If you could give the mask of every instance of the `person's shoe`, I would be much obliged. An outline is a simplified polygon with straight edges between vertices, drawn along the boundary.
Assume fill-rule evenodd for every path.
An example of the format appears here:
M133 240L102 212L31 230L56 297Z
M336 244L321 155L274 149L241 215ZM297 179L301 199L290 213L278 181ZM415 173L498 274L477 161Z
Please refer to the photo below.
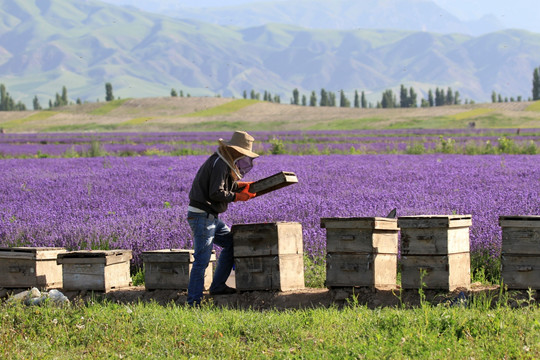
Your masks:
M224 285L224 287L218 290L210 290L210 295L225 295L234 294L236 293L236 289L228 286L226 285Z

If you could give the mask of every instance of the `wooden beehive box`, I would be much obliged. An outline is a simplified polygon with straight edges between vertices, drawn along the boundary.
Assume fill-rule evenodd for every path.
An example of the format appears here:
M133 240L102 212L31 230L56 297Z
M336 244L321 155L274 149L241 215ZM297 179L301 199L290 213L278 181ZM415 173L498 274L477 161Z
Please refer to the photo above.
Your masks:
M503 283L510 289L540 289L540 216L500 216L499 223L502 229L502 245L501 268L501 275Z
M111 290L131 286L130 267L130 261L132 257L132 250L82 250L63 253L58 255L58 264L62 264L63 282L63 290L79 290L100 291L107 292Z
M245 224L232 225L234 247L236 289L241 290L277 290L284 291L304 288L303 248L302 227L300 223L292 222L279 222L275 223Z
M282 171L269 177L262 179L258 180L251 184L250 188L250 192L254 193L258 196L271 192L296 183L298 182L298 180L295 173Z
M57 255L61 253L66 252L66 248L54 247L13 247L9 248L0 248L0 281L0 287L9 288L27 288L36 287L41 289L62 288L62 266L57 264Z
M406 255L423 255L421 254L431 255L435 254L442 255L457 253L469 252L470 247L469 236L469 229L472 224L472 219L471 215L429 215L425 216L407 216L398 218L398 226L401 231L401 254Z
M469 230L472 223L472 215L427 215L423 216L407 216L398 218L398 226L401 232L401 239L402 289L417 289L421 287L428 289L440 289L450 291L460 288L470 288L470 259Z
M359 217L357 218L321 218L321 227L326 229L327 248L326 279L326 287L337 287L350 286L373 287L379 289L389 289L396 288L398 241L399 230L396 219L373 217Z
M164 249L162 250L147 251L142 253L145 273L145 286L146 290L166 289L182 289L186 290L188 287L190 274L194 260L193 254L194 250L172 249ZM213 264L216 260L215 251L211 256L210 263L206 270L204 280L204 285L205 289L209 289L212 281L213 273Z
M466 289L470 288L470 253L458 253L449 255L435 255L431 256L421 255L405 255L401 257L402 274L401 281L401 287L404 289L438 289L450 291L460 288Z

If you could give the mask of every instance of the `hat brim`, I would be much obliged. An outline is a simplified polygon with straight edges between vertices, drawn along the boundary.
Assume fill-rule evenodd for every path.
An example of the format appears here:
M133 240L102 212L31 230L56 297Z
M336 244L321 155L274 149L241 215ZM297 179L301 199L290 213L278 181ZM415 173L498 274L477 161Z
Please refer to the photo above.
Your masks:
M244 155L252 158L256 158L260 156L259 155L253 152L243 148L235 145L231 145L229 142L222 139L220 139L218 140L220 144L227 146L234 149L240 153Z

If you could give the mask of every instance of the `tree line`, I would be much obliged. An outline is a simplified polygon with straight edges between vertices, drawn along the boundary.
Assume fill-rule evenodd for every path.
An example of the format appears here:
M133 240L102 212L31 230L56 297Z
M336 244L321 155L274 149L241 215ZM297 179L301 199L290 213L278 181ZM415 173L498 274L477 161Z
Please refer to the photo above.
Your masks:
M305 94L301 95L297 88L293 89L290 101L292 105L331 107L377 108L396 108L427 107L451 105L457 105L462 103L459 91L453 91L450 86L446 91L437 87L435 91L428 89L427 98L422 98L418 105L418 95L413 87L407 88L401 83L399 94L399 102L396 94L390 89L383 91L381 99L375 105L367 102L365 92L354 90L354 98L352 104L343 89L339 91L339 101L336 93L322 88L318 94L312 90L309 97ZM0 84L0 111L27 111L26 105L20 101L16 102L7 90L4 84ZM67 92L67 88L63 86L61 92L55 94L55 100L49 100L49 109L64 106L70 104ZM540 67L533 70L532 95L528 100L533 101L540 100ZM493 91L491 95L492 102L505 102L522 101L522 96L512 97L505 97ZM280 104L281 100L279 95L273 94L265 90L261 100ZM110 101L114 100L112 84L108 81L105 85L105 100ZM34 110L43 110L36 94L33 99L32 105ZM169 94L173 97L184 97L184 92L173 88ZM249 99L260 100L261 94L252 89L249 94ZM248 99L248 93L244 89L243 94L244 99ZM466 99L464 104L473 103L474 101ZM76 103L82 104L81 98L77 98ZM187 97L191 96L188 92Z

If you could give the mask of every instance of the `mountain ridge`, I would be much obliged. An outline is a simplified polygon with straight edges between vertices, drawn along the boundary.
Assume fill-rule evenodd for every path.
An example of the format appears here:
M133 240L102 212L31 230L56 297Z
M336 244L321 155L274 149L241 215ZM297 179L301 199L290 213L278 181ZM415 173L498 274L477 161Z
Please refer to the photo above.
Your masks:
M500 31L477 37L460 34L447 35L427 32L358 29L353 31L327 30L311 30L292 25L272 24L248 28L226 27L193 20L181 20L90 0L74 3L64 0L15 0L0 0L0 28L5 29L0 35L0 71L3 75L1 82L5 84L12 96L29 104L36 94L43 104L65 85L71 98L92 101L103 96L105 82L111 82L116 96L125 97L167 96L171 88L201 96L240 96L244 90L267 91L281 96L285 103L295 87L305 93L325 88L331 91L344 90L348 93L365 90L374 100L383 89L415 85L421 96L429 88L450 86L464 97L479 101L487 100L493 90L508 96L529 96L533 69L540 64L540 34L517 30Z

